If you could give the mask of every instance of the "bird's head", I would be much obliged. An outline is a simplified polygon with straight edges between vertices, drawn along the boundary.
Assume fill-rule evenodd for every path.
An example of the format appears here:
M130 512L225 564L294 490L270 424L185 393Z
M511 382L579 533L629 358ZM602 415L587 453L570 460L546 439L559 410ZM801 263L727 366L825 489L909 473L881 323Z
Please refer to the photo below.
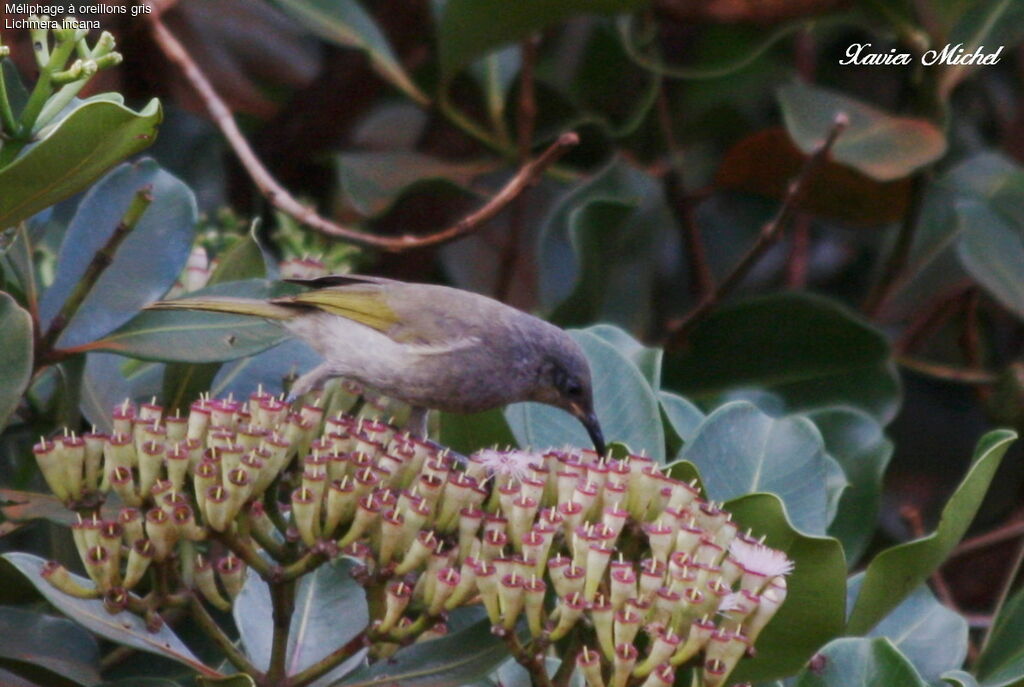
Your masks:
M590 370L585 356L575 341L565 335L563 344L549 349L542 363L537 384L533 396L533 400L562 408L578 419L585 428L599 454L604 455L605 445L602 431L593 406L593 394Z

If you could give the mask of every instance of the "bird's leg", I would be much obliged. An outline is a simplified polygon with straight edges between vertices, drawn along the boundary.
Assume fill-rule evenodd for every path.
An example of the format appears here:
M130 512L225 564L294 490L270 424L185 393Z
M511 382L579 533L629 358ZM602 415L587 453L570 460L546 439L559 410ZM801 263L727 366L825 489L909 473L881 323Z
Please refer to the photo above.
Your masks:
M417 435L423 439L428 439L428 417L429 409L422 406L412 406L406 425L406 429L413 434Z
M332 372L331 366L326 362L318 365L298 378L292 385L287 398L288 402L292 402L303 395L315 389L321 388L325 382L335 376Z

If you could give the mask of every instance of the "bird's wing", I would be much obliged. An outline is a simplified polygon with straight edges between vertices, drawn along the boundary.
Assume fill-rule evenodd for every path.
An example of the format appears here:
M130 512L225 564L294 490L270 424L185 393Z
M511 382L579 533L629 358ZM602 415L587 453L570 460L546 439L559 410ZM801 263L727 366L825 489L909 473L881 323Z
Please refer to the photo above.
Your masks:
M346 274L337 274L307 279L294 278L288 279L284 279L285 282L316 289L340 286L345 286L359 284L391 284L398 283L394 280L381 277L364 275Z
M380 288L368 284L366 287L333 287L314 290L273 300L273 303L312 308L358 322L390 336L399 319L395 312L389 306Z

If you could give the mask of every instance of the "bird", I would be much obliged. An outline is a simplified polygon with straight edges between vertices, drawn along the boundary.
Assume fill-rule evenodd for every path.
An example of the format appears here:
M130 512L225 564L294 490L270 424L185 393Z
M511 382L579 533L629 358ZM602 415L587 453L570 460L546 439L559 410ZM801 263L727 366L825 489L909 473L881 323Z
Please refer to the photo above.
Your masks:
M253 316L273 321L314 349L324 361L294 381L290 395L295 398L320 387L332 377L353 380L412 406L409 427L426 437L426 417L429 409L458 413L476 413L522 401L538 402L565 410L581 422L599 455L605 455L605 440L594 408L592 378L587 358L579 344L562 329L539 318L485 296L447 286L407 282L371 276L347 274L284 281L308 288L304 292L265 300L199 296L153 302L146 309L197 310Z

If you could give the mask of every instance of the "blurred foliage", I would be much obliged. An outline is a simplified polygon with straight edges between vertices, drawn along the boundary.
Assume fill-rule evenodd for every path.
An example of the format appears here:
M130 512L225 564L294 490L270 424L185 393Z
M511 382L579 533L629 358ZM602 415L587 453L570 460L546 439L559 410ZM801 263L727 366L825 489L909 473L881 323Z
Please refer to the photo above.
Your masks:
M21 590L45 556L72 565L67 512L43 496L30 444L60 428L111 430L111 409L126 398L185 409L202 391L247 396L258 385L275 394L318 361L312 350L261 321L212 314L140 311L153 299L190 292L259 297L286 292L278 279L360 270L413 281L439 281L488 294L573 329L594 370L597 410L607 436L683 474L700 474L706 491L796 560L792 596L736 679L834 687L865 684L1006 686L1024 683L1020 638L1024 605L1011 550L1020 522L1024 475L1012 433L1024 427L1024 31L1024 3L1013 0L603 0L483 1L179 0L161 16L234 113L257 154L284 185L331 220L377 235L427 234L459 221L562 133L576 130L582 141L502 214L454 244L427 250L380 253L322 235L270 207L235 161L195 92L151 38L147 15L100 15L108 32L4 30L0 52L0 547L3 586ZM0 607L0 637L47 638L0 646L0 683L185 685L175 667L156 677L49 610L39 595ZM587 445L573 418L547 406L521 404L471 417L442 414L434 423L439 440L465 453L493 444L531 446ZM485 629L470 625L444 639L398 652L394 671L430 663L424 684L530 684L528 676L494 664L503 654ZM49 597L53 606L103 638L136 646L148 642L145 627L109 628L102 610ZM218 651L186 622L166 637L174 659L217 665ZM1000 56L993 65L924 64L921 57L956 45ZM908 66L851 64L853 44L910 55ZM233 619L247 651L265 644L256 611ZM353 665L346 683L379 684L382 667ZM848 122L824 160L806 171L839 117ZM991 548L958 546L987 529L995 532ZM391 414L396 408L370 396L364 414Z

